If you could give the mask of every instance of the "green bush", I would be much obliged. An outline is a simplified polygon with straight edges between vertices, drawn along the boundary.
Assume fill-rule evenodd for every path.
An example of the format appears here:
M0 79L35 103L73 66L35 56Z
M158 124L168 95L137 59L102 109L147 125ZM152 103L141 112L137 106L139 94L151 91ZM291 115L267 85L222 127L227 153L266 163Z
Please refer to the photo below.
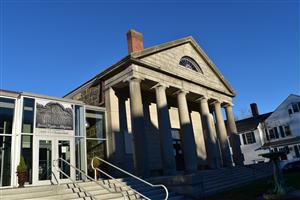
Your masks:
M21 156L20 159L19 165L17 167L17 172L20 173L28 171L27 170L27 165L26 164L23 156Z

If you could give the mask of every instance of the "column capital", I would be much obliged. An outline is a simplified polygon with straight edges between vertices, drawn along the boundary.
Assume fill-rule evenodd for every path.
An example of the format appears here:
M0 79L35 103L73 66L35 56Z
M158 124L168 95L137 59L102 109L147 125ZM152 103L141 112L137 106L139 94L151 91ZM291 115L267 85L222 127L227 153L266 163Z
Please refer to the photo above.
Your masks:
M183 93L185 95L189 93L189 91L184 89L178 89L177 91L172 94L175 95L182 94Z
M221 105L221 101L217 99L213 99L213 100L210 104L210 105L214 105L219 104Z
M195 102L204 102L202 101L207 102L209 98L205 96L203 96L201 97L196 99Z
M152 88L151 86L151 89L156 89L161 88L165 89L169 87L170 86L164 83L159 83L155 84Z
M229 107L233 107L234 104L230 102L223 102L224 105L222 106L225 108Z
M128 82L132 81L141 82L143 79L144 81L144 78L136 75L132 75L128 77L123 80L123 82Z

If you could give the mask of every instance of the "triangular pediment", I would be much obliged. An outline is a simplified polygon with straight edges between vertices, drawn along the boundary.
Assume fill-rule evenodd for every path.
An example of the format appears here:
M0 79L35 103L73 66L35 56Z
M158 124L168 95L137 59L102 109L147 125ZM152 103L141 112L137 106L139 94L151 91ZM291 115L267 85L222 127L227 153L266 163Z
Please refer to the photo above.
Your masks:
M171 72L175 72L187 77L197 83L205 86L222 92L231 96L235 96L235 92L214 64L205 53L192 37L185 38L166 43L143 50L143 51L132 53L131 56L142 61L149 63L162 69ZM185 56L188 56L197 62L203 72L203 73L194 71L190 69L187 69L180 65L179 64L180 59Z

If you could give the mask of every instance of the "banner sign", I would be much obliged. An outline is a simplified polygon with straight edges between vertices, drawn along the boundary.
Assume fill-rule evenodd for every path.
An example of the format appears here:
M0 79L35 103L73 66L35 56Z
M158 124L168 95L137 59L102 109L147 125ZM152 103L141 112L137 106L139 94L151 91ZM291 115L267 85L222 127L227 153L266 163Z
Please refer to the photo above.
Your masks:
M51 101L45 102L41 101L37 101L36 108L36 128L54 129L69 130L73 130L73 110L71 106L66 104L64 105L61 103Z

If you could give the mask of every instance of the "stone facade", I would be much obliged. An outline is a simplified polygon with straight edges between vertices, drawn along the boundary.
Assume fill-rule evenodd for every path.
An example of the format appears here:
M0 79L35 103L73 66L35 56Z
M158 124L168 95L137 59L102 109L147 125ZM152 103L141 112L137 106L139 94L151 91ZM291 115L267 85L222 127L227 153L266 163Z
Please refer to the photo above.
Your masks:
M130 45L137 47L134 52L130 52L133 48L129 48L129 55L114 65L105 70L90 81L67 95L66 98L80 99L86 103L90 103L94 105L101 105L97 102L101 96L101 87L105 93L105 103L106 113L108 158L118 165L126 169L132 170L137 174L142 176L157 175L171 175L178 171L178 159L181 159L179 164L183 165L186 173L193 173L202 168L215 168L232 166L233 162L237 165L243 164L243 157L241 152L232 110L232 99L236 94L212 62L198 45L193 38L189 37L142 50L143 45L134 45L135 37L129 39ZM200 67L202 71L197 71L190 68L190 63L186 68L178 63L184 56L189 58ZM181 149L175 152L174 143L174 135L177 131L180 137L178 141ZM221 108L225 108L228 126L226 131L223 114ZM138 36L138 44L142 41ZM99 83L104 83L102 88ZM135 33L131 32L131 37Z
M100 106L104 104L103 86L103 82L99 81L97 81L90 85L89 85L76 94L72 99L82 101L89 105Z

